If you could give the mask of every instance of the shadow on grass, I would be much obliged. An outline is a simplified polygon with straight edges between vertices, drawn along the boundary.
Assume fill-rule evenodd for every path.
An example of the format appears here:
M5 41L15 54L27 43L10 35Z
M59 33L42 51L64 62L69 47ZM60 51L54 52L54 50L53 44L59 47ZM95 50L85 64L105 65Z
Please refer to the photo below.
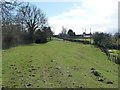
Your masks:
M13 46L9 46L9 45L6 47L5 48L2 48L2 50L7 50L8 49L14 48L19 46L35 46L35 45L39 45L40 44L40 45L44 45L51 41L43 42L42 43L26 43L26 44L13 45ZM51 40L52 41L52 40Z

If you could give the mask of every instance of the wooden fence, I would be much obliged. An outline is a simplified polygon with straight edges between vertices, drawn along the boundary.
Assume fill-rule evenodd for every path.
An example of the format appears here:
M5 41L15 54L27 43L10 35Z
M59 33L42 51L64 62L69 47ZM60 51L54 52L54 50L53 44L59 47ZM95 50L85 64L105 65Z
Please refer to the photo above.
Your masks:
M108 59L116 63L116 64L120 64L120 57L112 55L110 53L106 47L100 46L99 46L102 51L107 55ZM90 41L80 40L66 39L62 39L64 40L73 42L77 42L85 44L91 44ZM118 49L119 51L120 47L114 46L114 49Z
M110 53L106 47L100 46L99 46L102 51L106 54L109 60L115 62L116 64L120 64L120 57L112 55ZM79 42L85 44L90 44L90 41L79 40L67 39L63 39L65 40L73 42ZM115 46L115 49L117 49L117 46Z
M108 59L116 63L116 64L120 64L120 57L113 55L111 55L107 48L106 48L102 46L100 46L100 49L107 55Z

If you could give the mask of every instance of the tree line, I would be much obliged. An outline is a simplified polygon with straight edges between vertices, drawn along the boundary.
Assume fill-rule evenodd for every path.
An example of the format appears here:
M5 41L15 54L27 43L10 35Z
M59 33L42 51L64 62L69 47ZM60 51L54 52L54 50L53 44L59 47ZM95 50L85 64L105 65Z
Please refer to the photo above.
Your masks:
M6 0L2 0L1 6L2 24L2 47L3 49L22 44L40 43L44 43L50 40L53 34L52 30L51 32L51 27L49 26L47 22L47 18L44 12L40 9L36 7L36 6L29 3L21 2L16 1L18 0L12 0L8 1ZM116 33L113 35L106 33L100 32L102 33L97 32L95 34L94 32L91 38L93 39L95 45L102 46L109 48L110 48L116 45L118 46L119 45L120 33ZM64 38L62 39L68 38L72 39L73 38L76 36L75 32L71 29L68 30L68 33L65 27L62 27L62 31L59 35L58 34L59 38Z
M120 33L118 32L117 32L114 34L113 35L109 33L99 32L94 32L92 35L91 31L89 34L86 34L86 32L82 32L84 33L80 35L76 35L74 31L72 29L68 29L68 32L67 30L63 25L61 33L59 33L58 37L64 39L69 39L74 40L74 38L80 38L78 39L82 38L80 39L88 38L93 40L93 43L91 43L100 47L103 47L113 49L120 49L120 42L119 44L120 37ZM84 37L84 35L89 35L89 37Z
M9 1L3 0L1 4L1 11L2 19L2 47L3 49L13 47L11 46L16 46L22 44L40 43L44 43L50 40L51 40L51 35L52 37L53 33L50 26L49 26L47 22L47 18L44 12L40 9L36 7L36 6L29 3L21 2L17 2L19 1L13 0Z
M62 30L61 33L59 33L58 37L63 39L74 38L76 36L75 31L74 33L72 29L68 29L68 33L67 30L64 26L62 26Z

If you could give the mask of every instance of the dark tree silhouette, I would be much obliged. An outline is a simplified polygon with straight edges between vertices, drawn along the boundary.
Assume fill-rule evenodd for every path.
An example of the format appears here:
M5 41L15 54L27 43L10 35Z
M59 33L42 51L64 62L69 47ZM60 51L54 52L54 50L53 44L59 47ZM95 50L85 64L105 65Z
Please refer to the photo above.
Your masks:
M72 29L69 29L68 32L69 37L74 37L75 35L75 31L74 33Z
M47 25L47 18L46 18L44 13L39 9L35 6L33 6L28 3L27 5L22 5L19 10L18 16L22 21L22 22L26 27L28 29L29 37L30 42L33 43L34 41L34 33L39 27L41 29Z
M47 39L48 37L50 41L51 39L51 38L53 35L53 33L50 27L44 27L42 30L45 32Z
M35 33L35 43L43 43L47 42L47 38L46 33L42 30L38 29Z

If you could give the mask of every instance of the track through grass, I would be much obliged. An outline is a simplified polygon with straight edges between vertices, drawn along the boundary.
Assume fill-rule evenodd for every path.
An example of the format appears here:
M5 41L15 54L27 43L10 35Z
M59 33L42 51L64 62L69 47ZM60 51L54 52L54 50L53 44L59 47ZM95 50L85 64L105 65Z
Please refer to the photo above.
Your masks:
M20 46L3 51L2 58L3 56L2 63L3 69L2 73L3 77L2 76L3 83L3 87L5 87L28 88L74 88L78 87L83 88L117 88L118 86L118 65L108 60L107 56L98 48L92 45L87 45L65 41L55 41L55 40L49 42L45 44L34 44L30 45Z

